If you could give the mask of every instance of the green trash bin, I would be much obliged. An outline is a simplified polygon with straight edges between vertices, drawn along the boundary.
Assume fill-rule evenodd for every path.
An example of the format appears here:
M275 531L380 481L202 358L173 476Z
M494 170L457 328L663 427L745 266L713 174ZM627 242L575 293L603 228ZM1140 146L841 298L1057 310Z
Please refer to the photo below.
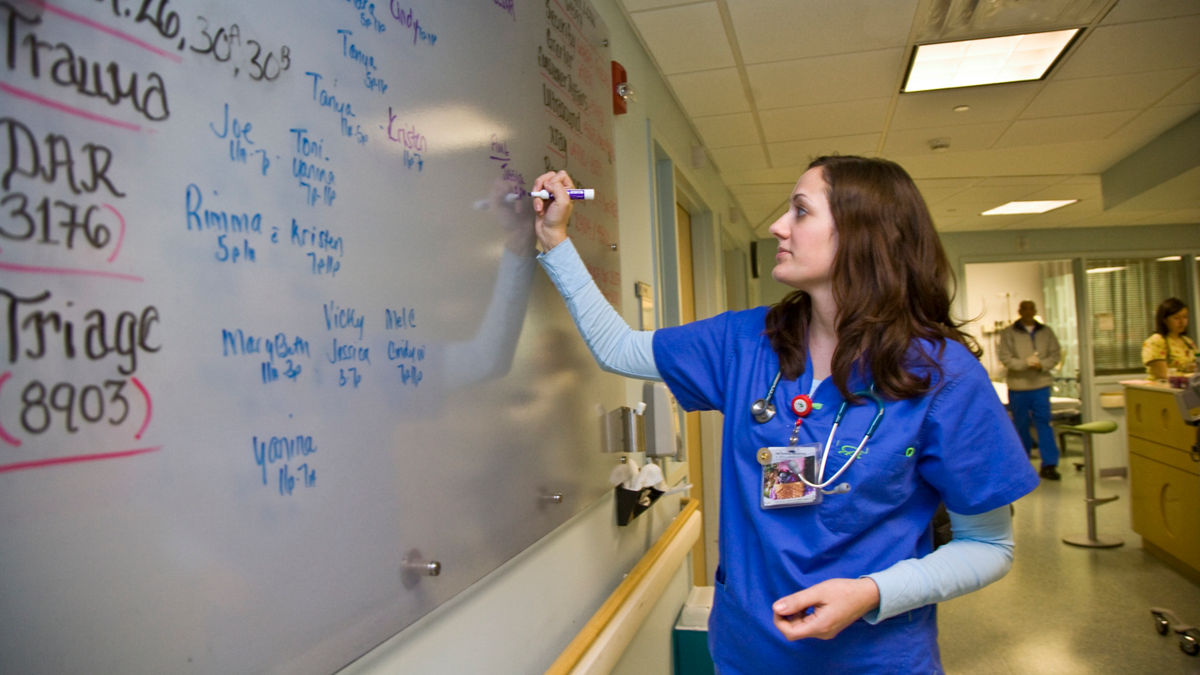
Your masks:
M713 601L714 588L710 586L692 588L686 602L679 615L673 633L674 671L675 675L714 675L715 670L708 648L708 621Z

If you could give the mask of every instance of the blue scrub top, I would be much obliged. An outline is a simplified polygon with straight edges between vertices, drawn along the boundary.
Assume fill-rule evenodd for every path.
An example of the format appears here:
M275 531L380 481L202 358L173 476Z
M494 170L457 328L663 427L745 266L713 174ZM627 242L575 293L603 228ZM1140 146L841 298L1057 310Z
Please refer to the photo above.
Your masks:
M765 510L760 507L762 470L756 456L760 447L787 446L796 418L789 405L794 396L812 390L811 361L799 380L780 381L772 400L779 413L764 425L753 421L750 404L766 394L778 369L778 359L764 333L765 306L656 331L653 343L656 366L680 404L687 410L720 410L724 415L718 566L714 607L710 619L710 649L721 675L770 672L909 673L942 672L936 639L936 608L929 606L871 625L859 619L832 640L807 639L789 643L773 625L771 602L830 578L854 578L882 570L903 559L920 557L932 551L931 519L940 501L957 514L979 514L1010 503L1037 487L1037 477L982 365L962 344L916 342L913 347L933 355L944 373L914 362L913 372L930 372L933 390L918 399L886 401L883 420L861 455L834 484L850 483L849 493L826 495L819 505ZM874 404L868 401L848 408L832 444L825 475L831 477L853 452L877 412ZM824 380L813 393L814 410L801 423L798 442L824 445L842 398L831 379ZM851 392L867 388L866 379L850 380Z

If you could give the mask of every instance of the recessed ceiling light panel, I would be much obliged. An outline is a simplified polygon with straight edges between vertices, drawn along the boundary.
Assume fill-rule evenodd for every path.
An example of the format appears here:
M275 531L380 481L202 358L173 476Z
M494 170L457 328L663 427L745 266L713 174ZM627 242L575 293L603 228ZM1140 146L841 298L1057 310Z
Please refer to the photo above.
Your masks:
M1024 201L1013 201L992 209L982 212L981 215L1003 215L1026 214L1041 214L1077 202L1077 199L1064 200Z
M906 93L942 89L1036 80L1043 78L1055 62L1082 30L1077 28L1065 30L943 43L918 45L914 51L907 78L902 91Z

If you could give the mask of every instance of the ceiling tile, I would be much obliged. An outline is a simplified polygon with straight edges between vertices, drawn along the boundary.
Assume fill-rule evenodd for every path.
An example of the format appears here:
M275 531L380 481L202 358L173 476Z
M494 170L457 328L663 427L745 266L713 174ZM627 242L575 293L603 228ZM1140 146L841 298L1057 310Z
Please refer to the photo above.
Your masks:
M735 65L734 57L728 41L723 23L715 1L698 4L632 13L632 21L663 73L668 75L709 69L730 67Z
M936 211L934 207L948 199L959 191L955 189L937 189L927 188L918 184L918 188L923 198L932 211Z
M689 4L698 4L702 1L712 1L710 0L694 0L690 3L686 0L620 0L620 2L628 12L633 12L651 9L657 9L671 6L675 6Z
M738 201L747 217L748 221L762 237L771 236L765 231L768 226L778 218L786 208L787 192L780 198L771 198L763 196L739 196ZM770 255L774 255L774 251L770 251Z
M997 176L981 178L974 184L981 187L1004 186L1021 186L1032 190L1041 189L1049 189L1064 185L1068 185L1065 181L1063 176L1051 174L1044 175ZM1099 185L1099 176L1093 176L1091 182L1083 181L1077 181L1069 184L1070 186Z
M721 173L753 170L767 168L766 156L760 144L743 146L711 149L709 151Z
M882 92L891 95L898 89L904 66L904 49L880 50L746 66L746 71L755 98L760 109L792 107L808 103L846 101L879 97Z
M949 144L948 152L982 150L990 147L1006 131L1007 123L995 122L988 124L962 125L951 127L937 127L918 129L893 130L888 133L883 152L885 156L904 154L918 154L932 151L930 147L932 140L938 139Z
M1090 33L1085 33L1083 41L1051 75L1053 79L1079 78L1173 69L1183 65L1200 63L1200 14L1183 18L1099 27Z
M792 108L766 110L760 112L760 118L767 142L826 138L876 133L883 130L890 99L874 99L863 101L851 101Z
M927 188L937 190L947 190L960 191L971 187L978 183L979 178L971 177L951 177L947 178L914 178L915 182L923 189Z
M1028 175L1035 166L1037 173L1071 175L1083 173L1099 173L1129 153L1129 149L1113 148L1111 141L1097 140L1088 142L1051 144L1040 146L1029 145L1007 148L994 148L987 150L939 153L925 152L921 154L888 156L906 168L911 175L918 179L957 177L969 177L982 178L991 176Z
M940 232L957 232L968 231L962 224L963 218L959 217L955 217L939 216L933 213L935 229Z
M1200 104L1191 105L1155 107L1140 114L1107 137L1108 141L1115 144L1119 143L1132 149L1141 147L1152 140L1200 111Z
M1088 25L1093 22L1109 4L1109 0L1037 0L1032 2L1019 0L990 0L983 2L976 0L946 0L939 2L926 2L922 4L922 15L916 17L913 28L919 42L941 42Z
M750 64L818 56L848 52L903 47L918 4L917 0L836 0L727 0L728 9L744 62Z
M771 143L767 147L773 167L794 167L798 169L805 167L814 159L821 156L834 154L871 156L875 154L879 143L880 133L867 134ZM797 172L796 179L800 178Z
M1151 2L1134 2L1126 0L1118 3L1105 17L1101 24L1110 24L1200 14L1200 4L1193 0L1155 0Z
M1075 199L1081 200L1077 203L1057 210L1085 211L1096 213L1103 209L1102 190L1098 174L1093 185L1055 185L1033 190L1021 198L1025 200L1035 201L1048 200Z
M1065 79L1047 82L1030 104L1021 115L1022 119L1060 116L1066 114L1081 114L1140 109L1152 105L1173 89L1185 81L1195 70L1190 68L1120 75L1110 77L1077 79Z
M975 124L1009 120L1018 115L1040 90L1042 83L1015 83L901 94L892 118L891 128L900 129ZM964 112L955 112L954 107L966 104L970 109Z
M725 69L669 76L668 82L689 116L696 117L744 112L748 112L752 109L744 93L737 69Z
M706 146L711 149L755 144L761 141L752 113L734 113L736 114L696 117L693 121Z
M1159 104L1166 106L1188 104L1200 104L1200 70L1190 79L1163 99Z
M956 208L976 214L1015 200L1021 200L1032 191L1029 185L994 186L975 186L942 200L938 204L940 208ZM997 216L997 218L1003 218L1008 216Z
M999 139L994 147L1001 148L1028 145L1035 145L1104 139L1124 123L1136 116L1136 112L1123 111L1050 118L1044 118L1016 121L1004 135Z

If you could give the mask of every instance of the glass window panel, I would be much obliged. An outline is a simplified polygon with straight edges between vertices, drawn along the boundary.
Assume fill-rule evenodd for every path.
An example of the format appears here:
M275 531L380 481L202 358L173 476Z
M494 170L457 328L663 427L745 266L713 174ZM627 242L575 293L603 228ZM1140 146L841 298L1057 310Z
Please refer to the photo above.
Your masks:
M1161 261L1150 258L1111 258L1088 260L1087 283L1089 307L1092 313L1091 324L1095 372L1099 375L1145 371L1141 360L1141 344L1154 330L1154 314L1158 304L1168 297L1187 298L1185 267L1178 261Z

